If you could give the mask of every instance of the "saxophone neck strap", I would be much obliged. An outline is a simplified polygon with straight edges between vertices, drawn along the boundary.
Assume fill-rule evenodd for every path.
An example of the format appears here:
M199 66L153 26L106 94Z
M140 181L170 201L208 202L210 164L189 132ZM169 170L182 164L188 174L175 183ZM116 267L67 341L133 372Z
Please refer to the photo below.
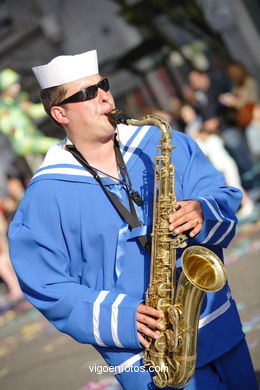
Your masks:
M126 186L126 191L128 196L130 211L125 207L113 193L106 188L97 172L87 161L74 145L66 145L66 150L68 150L75 158L93 177L99 184L115 208L121 217L128 222L130 228L132 229L136 227L142 226L142 224L138 218L133 202L128 186ZM117 141L115 140L114 146L117 160L121 174L125 182L127 177L130 181L124 161ZM146 235L142 236L138 236L137 238L143 250L147 250L150 251L150 243L147 236ZM137 192L133 191L134 195ZM130 183L130 189L131 187L131 181Z

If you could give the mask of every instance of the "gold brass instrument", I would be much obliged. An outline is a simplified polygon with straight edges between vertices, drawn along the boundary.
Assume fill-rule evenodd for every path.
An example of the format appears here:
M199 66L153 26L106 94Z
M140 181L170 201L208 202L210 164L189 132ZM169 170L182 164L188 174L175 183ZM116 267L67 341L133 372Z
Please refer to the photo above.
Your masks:
M169 231L169 215L176 212L178 208L174 188L174 168L171 161L172 149L172 131L167 121L160 118L148 116L140 120L132 120L121 114L117 109L111 115L117 123L121 123L138 126L143 125L155 125L161 130L161 145L157 147L157 154L155 158L153 221L150 280L145 302L149 306L162 311L165 316L160 320L165 326L165 330L158 331L160 335L159 340L149 339L150 347L144 351L144 361L146 366L152 366L155 373L153 380L158 388L170 387L181 388L187 385L194 373L196 363L196 359L198 324L201 306L205 293L218 291L225 285L226 275L224 267L221 261L215 253L202 246L191 246L185 249L182 255L182 271L177 282L176 269L176 250L187 246L187 237L183 233L175 236Z

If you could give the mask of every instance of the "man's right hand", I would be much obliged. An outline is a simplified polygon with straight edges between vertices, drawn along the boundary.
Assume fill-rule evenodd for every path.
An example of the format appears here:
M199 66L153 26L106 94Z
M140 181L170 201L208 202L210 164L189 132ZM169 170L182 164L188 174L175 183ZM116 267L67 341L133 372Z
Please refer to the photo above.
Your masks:
M138 338L141 345L142 345L146 348L148 348L150 344L142 335L148 336L155 339L159 339L159 335L156 332L157 329L162 330L166 327L159 321L153 318L154 317L159 318L157 319L163 318L164 314L162 312L150 307L143 304L139 304L137 308L137 316L136 314L137 324Z

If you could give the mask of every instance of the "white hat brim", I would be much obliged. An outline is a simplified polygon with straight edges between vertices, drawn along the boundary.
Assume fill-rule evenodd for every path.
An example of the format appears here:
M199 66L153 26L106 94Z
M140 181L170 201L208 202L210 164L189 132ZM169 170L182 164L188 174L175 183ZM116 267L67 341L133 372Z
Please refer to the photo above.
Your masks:
M32 68L36 78L40 85L41 89L43 89L58 86L81 79L82 78L97 74L99 73L97 55L97 50L92 50L81 54L73 55L64 55L56 57L46 65L39 66Z

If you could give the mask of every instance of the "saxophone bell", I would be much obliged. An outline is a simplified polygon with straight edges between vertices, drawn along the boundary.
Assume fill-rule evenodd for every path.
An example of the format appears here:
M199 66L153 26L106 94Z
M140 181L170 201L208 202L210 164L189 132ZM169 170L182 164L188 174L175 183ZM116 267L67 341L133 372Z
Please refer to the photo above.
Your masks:
M205 292L216 292L223 288L226 282L226 273L223 264L219 258L215 253L208 249L204 247L200 246L191 246L186 249L183 253L182 258L182 269L186 277L192 285L201 290Z

